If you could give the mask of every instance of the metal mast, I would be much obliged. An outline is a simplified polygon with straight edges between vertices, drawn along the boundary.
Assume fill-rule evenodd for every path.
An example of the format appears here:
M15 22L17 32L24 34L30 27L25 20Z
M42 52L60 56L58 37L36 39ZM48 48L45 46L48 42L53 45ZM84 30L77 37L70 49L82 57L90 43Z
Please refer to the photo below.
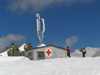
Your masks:
M43 44L44 32L45 32L45 23L43 18L40 18L40 14L37 13L36 16L37 17L37 34L39 38L39 41L40 41L39 45ZM43 22L41 23L41 21ZM42 26L41 25L42 24ZM41 28L42 27L42 28Z

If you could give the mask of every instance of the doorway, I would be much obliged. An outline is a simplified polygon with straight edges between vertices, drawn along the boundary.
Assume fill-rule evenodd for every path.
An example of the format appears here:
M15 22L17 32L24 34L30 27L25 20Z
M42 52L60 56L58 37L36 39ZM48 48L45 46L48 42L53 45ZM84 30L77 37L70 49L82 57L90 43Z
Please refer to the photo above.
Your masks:
M44 56L44 52L42 52L38 51L38 55L37 53L38 57L38 59L45 59Z

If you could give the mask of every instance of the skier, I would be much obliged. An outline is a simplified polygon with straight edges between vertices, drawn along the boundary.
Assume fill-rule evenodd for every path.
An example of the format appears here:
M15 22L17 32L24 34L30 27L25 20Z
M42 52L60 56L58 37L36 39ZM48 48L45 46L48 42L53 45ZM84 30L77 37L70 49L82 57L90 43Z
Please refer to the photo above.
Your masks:
M67 56L70 57L71 48L68 46L67 47Z
M80 51L82 52L83 56L84 58L85 56L86 52L85 48L82 48Z

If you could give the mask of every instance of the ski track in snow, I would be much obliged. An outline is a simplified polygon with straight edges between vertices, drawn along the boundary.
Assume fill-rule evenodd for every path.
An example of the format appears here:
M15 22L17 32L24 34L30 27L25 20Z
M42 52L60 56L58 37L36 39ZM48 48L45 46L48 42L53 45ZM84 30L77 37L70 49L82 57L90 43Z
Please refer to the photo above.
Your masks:
M93 58L89 57L83 58L74 58L76 57L68 58L61 58L53 59L37 60L32 60L32 61L27 58L23 57L0 57L0 75L100 75L100 66L99 68L100 62L100 57Z

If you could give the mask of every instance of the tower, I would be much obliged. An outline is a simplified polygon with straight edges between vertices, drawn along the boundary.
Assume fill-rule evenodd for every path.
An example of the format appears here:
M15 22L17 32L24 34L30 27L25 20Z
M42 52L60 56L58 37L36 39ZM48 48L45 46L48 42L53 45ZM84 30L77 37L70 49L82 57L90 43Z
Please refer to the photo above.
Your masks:
M40 42L38 46L39 46L43 45L43 41L45 29L45 23L43 18L40 18L40 14L37 13L36 15L37 19L37 34L39 38L39 40ZM42 20L42 24L41 22Z

